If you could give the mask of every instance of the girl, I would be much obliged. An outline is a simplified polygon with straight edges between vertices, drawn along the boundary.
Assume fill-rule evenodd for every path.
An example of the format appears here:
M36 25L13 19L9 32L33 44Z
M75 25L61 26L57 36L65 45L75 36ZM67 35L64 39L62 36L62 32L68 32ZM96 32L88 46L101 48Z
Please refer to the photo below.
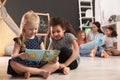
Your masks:
M106 34L104 38L105 40L105 46L104 44L105 49L109 55L118 55L118 53L115 52L117 52L116 48L117 50L117 37L116 39L117 35L117 34L113 27L107 27L106 30ZM119 55L120 55L120 54L119 54Z
M20 37L14 38L15 43L13 52L12 59L9 60L8 70L7 73L13 75L24 75L25 78L29 78L31 74L32 75L39 75L43 77L44 78L48 78L49 74L55 71L59 68L59 64L56 59L55 63L41 62L29 61L25 60L28 58L28 55L24 53L26 48L29 49L39 49L43 50L45 49L43 44L43 40L42 38L38 38L36 35L36 34L38 30L39 24L40 22L39 17L36 13L32 11L29 11L27 12L23 15L20 28L21 28L21 33Z
M117 37L116 39L117 35L117 34L115 30L113 30L115 29L111 27L107 27L106 30L105 43L105 48L107 49L108 48L112 48L117 49Z
M78 46L80 46L80 45L88 42L87 39L87 37L85 31L79 31L77 36L78 42Z
M49 48L50 49L57 49L61 51L59 57L59 61L60 65L59 69L63 71L64 74L68 74L69 73L69 69L76 69L78 66L80 57L79 59L79 49L76 37L73 35L76 35L75 31L73 30L72 26L66 19L59 17L55 17L51 19L50 24L51 28L52 28L51 32L52 42Z

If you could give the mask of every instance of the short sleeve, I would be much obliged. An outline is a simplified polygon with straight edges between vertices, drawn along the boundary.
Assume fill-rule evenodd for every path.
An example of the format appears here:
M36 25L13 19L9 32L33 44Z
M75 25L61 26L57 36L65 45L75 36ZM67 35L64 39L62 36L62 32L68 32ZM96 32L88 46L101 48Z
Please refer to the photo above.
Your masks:
M117 43L117 38L113 38L115 44L116 41Z
M73 34L69 33L65 34L68 36L68 41L70 41L70 44L73 40L77 40L77 39Z

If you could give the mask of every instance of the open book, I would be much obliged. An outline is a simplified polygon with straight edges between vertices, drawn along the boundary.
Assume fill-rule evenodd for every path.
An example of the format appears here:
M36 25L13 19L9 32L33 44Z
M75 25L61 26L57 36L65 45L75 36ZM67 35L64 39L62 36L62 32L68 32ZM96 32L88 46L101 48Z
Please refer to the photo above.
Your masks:
M26 48L25 53L29 55L27 56L29 56L27 60L32 61L41 61L54 62L54 61L59 54L61 52L58 50L41 50L31 49L27 49Z

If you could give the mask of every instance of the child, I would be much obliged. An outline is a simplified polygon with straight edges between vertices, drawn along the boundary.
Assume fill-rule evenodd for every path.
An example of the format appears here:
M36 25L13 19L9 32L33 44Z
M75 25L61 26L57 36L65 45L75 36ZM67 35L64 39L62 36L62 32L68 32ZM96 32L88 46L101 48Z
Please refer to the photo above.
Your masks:
M117 37L116 39L117 35L117 34L115 30L113 30L115 29L111 27L107 27L106 30L105 34L106 32L106 34L104 38L105 39L105 43L104 47L105 49L109 54L110 55L118 55L115 53L115 49L117 49ZM114 48L114 52L110 53L110 50L113 50Z
M90 54L92 50L90 49L91 50L87 49L83 50L85 49L81 49L81 45L82 45L88 42L87 37L85 31L79 31L77 37L78 41L77 39L78 43L79 48L80 46L80 55L83 56L87 56L85 57L92 56ZM88 45L87 44L87 46L88 46Z
M49 49L57 49L61 51L59 57L59 61L60 65L59 69L63 71L64 74L68 74L69 73L69 69L76 69L78 67L79 61L79 49L76 37L73 35L76 35L75 31L73 30L72 26L66 19L59 17L55 17L51 19L50 24L52 30L51 31L52 42Z
M78 42L78 46L81 46L79 45L89 42L87 40L86 33L83 31L79 31L77 36Z
M39 17L36 13L32 11L29 11L27 12L23 15L20 27L21 27L21 33L20 37L14 38L15 43L13 52L12 57L13 58L9 60L8 70L7 73L13 75L24 75L25 78L29 78L31 74L32 75L39 75L43 77L44 78L48 78L49 74L55 71L59 68L59 64L56 59L55 63L41 62L43 61L39 62L25 60L28 58L28 55L24 53L26 48L29 49L39 49L43 50L45 49L43 44L43 40L42 38L38 38L36 35L36 34L38 30L39 24L40 22Z

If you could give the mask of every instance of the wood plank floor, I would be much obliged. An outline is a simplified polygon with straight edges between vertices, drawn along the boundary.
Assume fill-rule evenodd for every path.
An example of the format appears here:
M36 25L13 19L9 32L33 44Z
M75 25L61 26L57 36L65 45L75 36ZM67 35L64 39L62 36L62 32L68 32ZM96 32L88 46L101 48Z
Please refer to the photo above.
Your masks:
M94 58L86 57L81 57L81 61L78 68L75 70L70 71L70 74L68 75L64 75L57 73L55 73L51 75L50 76L48 79L49 80L62 80L60 79L65 80L120 80L120 57L110 57L105 59L103 58L96 58L98 57ZM21 76L13 77L7 74L6 73L8 63L8 59L11 57L0 57L0 80L26 80ZM42 77L37 76L33 76L28 80L45 80L41 78Z

